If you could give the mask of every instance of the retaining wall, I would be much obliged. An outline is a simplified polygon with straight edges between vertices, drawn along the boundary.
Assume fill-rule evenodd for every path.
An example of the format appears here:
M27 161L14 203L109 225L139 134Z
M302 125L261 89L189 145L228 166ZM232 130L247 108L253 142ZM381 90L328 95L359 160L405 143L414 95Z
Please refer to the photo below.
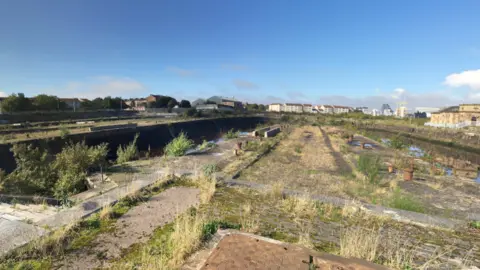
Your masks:
M127 129L108 130L81 134L73 134L64 139L57 137L48 140L42 139L34 139L22 142L31 144L37 147L48 149L49 153L55 154L61 151L64 146L67 142L79 142L84 140L88 146L97 145L105 142L109 144L109 158L112 159L116 158L116 151L119 145L125 145L129 143L133 140L136 133L140 134L137 142L137 146L140 151L147 151L149 148L153 151L161 151L163 147L181 132L185 133L198 144L205 140L211 140L217 138L232 128L238 130L250 130L260 123L264 123L266 119L262 117L243 117L235 118L231 118L227 118L208 120L196 120L192 121L145 126ZM16 166L12 152L10 152L11 144L0 144L0 169L4 170L8 173L14 170Z

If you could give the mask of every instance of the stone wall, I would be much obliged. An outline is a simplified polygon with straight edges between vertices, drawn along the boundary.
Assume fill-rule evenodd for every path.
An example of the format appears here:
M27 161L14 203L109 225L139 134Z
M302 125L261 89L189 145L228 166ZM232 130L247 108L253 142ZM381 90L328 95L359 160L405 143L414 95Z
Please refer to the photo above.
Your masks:
M438 124L455 124L467 121L471 121L473 116L478 118L476 119L480 118L480 112L476 112L471 111L467 112L448 112L436 113L432 113L431 118L431 123Z

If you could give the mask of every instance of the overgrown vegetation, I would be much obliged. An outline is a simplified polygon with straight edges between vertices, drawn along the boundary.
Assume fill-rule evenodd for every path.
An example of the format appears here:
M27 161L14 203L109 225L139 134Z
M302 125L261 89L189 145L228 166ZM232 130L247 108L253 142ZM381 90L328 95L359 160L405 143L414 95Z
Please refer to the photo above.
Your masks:
M398 135L397 135L391 139L390 140L388 143L388 145L392 148L399 150L406 148L407 146L403 141L400 134Z
M126 146L119 145L117 149L117 164L121 164L130 161L135 160L138 156L138 149L136 145L139 136L138 132L134 138L134 139L131 143Z
M388 206L394 208L406 210L415 212L424 213L425 211L424 207L423 207L422 203L416 200L412 197L404 194L403 195L399 187L395 188L388 200Z
M204 176L209 177L210 177L218 171L220 170L216 164L205 164L202 169Z
M24 144L14 144L11 150L13 152L17 167L11 174L2 177L0 184L3 188L3 192L14 194L53 196L64 201L70 195L77 193L86 189L85 184L86 176L90 169L96 169L106 164L106 157L108 152L108 148L107 144L89 147L83 142L79 143L69 143L63 148L61 152L54 156L46 150L42 148Z
M172 156L176 157L185 155L186 151L194 146L194 142L192 140L188 139L187 135L185 133L181 132L178 137L175 138L165 146L164 151L165 155L168 156Z
M204 139L202 143L199 147L199 151L200 150L204 151L202 150L212 149L216 147L217 146L215 142L210 142L205 140Z
M225 132L224 138L227 139L234 139L239 137L239 131L234 131L236 130L233 129L229 130L226 134Z
M361 154L358 159L358 170L363 173L366 177L370 184L378 184L380 180L379 173L380 173L381 163L382 165L381 160L379 156L376 156L368 154Z

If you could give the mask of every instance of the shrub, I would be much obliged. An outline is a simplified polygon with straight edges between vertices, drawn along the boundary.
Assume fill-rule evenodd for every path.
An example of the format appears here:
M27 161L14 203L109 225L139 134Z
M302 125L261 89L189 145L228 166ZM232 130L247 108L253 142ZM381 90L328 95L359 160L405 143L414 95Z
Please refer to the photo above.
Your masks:
M213 142L208 142L205 140L204 139L202 143L199 147L199 150L204 150L216 147L216 144Z
M136 159L138 155L138 150L136 144L139 135L138 132L135 136L133 141L128 145L124 147L120 145L117 150L117 163L119 164L127 162Z
M473 221L470 223L470 227L476 229L480 229L480 221Z
M400 150L406 147L407 146L402 140L400 136L401 135L397 135L389 141L389 146L395 149Z
M202 167L203 172L204 176L210 177L211 176L218 171L218 166L215 164L207 164Z
M66 137L71 134L70 133L70 132L67 127L62 125L62 127L61 125L59 129L60 131L60 135L62 139L68 138Z
M194 142L187 137L185 133L181 132L178 137L174 138L172 141L168 143L164 149L164 151L165 155L170 156L181 156L185 155L186 151L194 146Z
M227 139L234 139L239 137L239 133L238 131L236 132L235 133L234 129L229 130L224 136Z
M367 177L368 181L372 184L378 184L379 179L379 175L381 164L380 157L366 154L363 154L359 156L358 163L358 169Z

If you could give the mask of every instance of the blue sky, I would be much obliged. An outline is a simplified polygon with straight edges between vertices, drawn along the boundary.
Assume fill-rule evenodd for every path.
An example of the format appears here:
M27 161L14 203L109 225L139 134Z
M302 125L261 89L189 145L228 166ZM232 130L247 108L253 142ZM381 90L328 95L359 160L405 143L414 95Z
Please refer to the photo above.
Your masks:
M3 95L15 92L23 92L28 95L47 93L64 97L77 96L92 97L109 95L127 97L145 96L151 93L172 95L178 98L208 97L215 94L264 103L290 101L306 102L315 104L336 103L381 107L378 103L405 100L412 106L442 106L459 102L480 101L480 1L448 1L444 0L402 1L369 0L365 1L332 1L208 0L134 1L112 0L44 0L8 0L0 2L0 91Z

